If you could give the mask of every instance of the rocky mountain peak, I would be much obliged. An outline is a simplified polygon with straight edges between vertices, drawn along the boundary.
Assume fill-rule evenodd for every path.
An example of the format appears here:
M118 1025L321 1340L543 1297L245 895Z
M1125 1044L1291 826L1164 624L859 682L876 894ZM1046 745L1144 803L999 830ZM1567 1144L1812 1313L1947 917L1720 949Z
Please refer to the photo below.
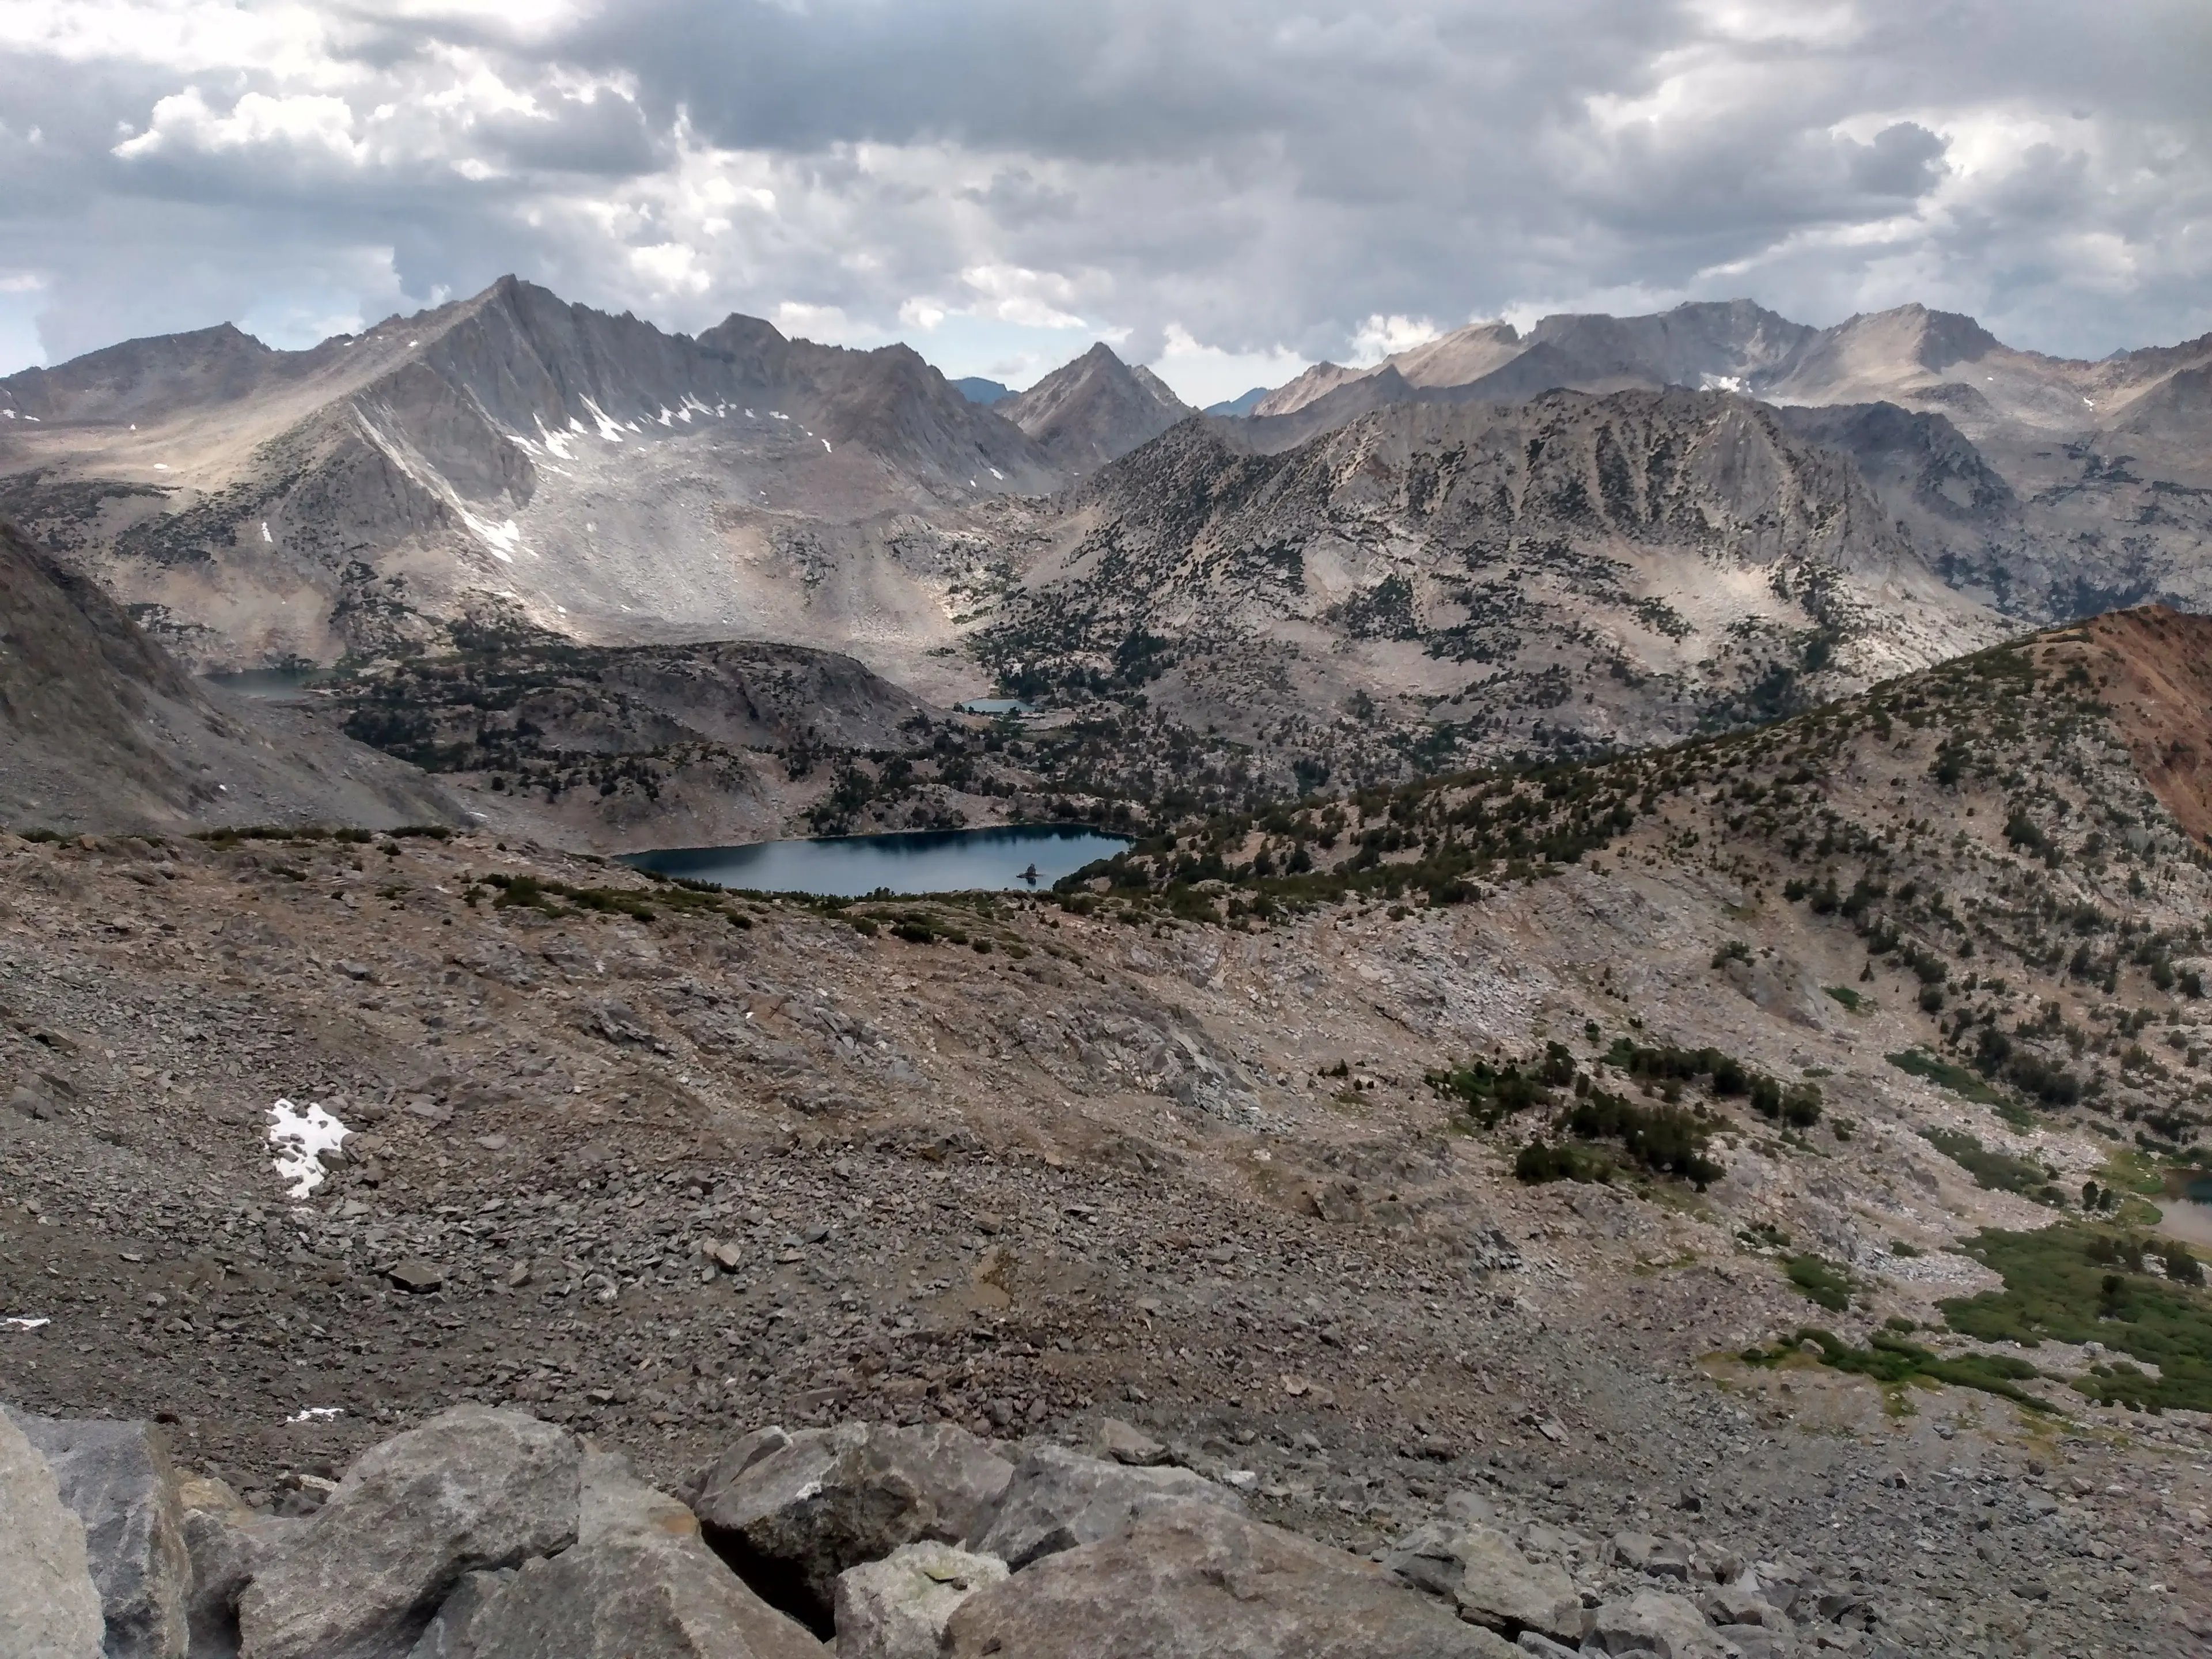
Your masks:
M1049 374L1024 392L998 406L998 411L1036 441L1053 460L1070 471L1087 471L1128 453L1194 412L1148 369L1127 366L1104 342L1099 342L1084 355Z

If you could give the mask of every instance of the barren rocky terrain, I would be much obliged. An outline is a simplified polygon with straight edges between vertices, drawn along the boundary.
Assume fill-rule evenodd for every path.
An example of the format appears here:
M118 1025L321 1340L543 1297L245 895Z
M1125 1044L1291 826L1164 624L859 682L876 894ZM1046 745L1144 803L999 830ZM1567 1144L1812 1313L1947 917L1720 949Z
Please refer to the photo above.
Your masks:
M906 353L830 351L738 318L693 340L514 284L298 355L223 331L133 344L0 384L0 471L31 532L0 556L0 1507L84 1522L84 1563L0 1548L0 1590L43 1573L52 1626L136 1656L615 1654L649 1626L669 1654L1304 1653L2185 1654L2211 1641L2212 1231L2185 1200L2212 1127L2212 623L2158 605L2015 631L2199 580L2191 346L2076 366L2008 351L1966 320L1911 310L1812 331L1747 306L1463 331L1363 374L1321 367L1239 422L1194 417L1103 347L994 412ZM610 854L775 835L1058 821L1122 831L1124 850L1042 892L827 901L649 878ZM324 668L283 699L241 701L180 664ZM953 705L994 689L1042 707L984 715Z
M1588 768L1407 786L1282 821L1200 823L1058 896L823 905L686 889L483 834L7 842L5 1243L0 1243L0 1391L28 1411L155 1419L183 1462L264 1508L304 1512L368 1443L459 1400L512 1404L623 1449L669 1486L757 1425L945 1421L1021 1451L1130 1425L1273 1523L1384 1559L1428 1522L1478 1515L1565 1572L1592 1607L1724 1556L1818 1577L1838 1598L1776 1640L1899 1652L2193 1652L2207 1631L2204 1296L2148 1228L2160 1161L2201 1128L2206 860L2134 761L2177 718L2203 624L2160 612L1986 653L1758 732ZM352 1131L306 1192L272 1167L271 1108L318 1104Z

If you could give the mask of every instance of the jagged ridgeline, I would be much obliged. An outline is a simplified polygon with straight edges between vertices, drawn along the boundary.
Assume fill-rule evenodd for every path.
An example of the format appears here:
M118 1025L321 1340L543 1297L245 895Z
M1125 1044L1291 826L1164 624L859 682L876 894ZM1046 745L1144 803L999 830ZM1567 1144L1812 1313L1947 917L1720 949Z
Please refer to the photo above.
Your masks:
M1255 453L1212 423L1188 421L1080 485L975 647L1017 694L1134 696L1249 738L1321 752L1356 753L1362 738L1438 752L1589 751L1765 720L1990 641L1995 631L1926 570L1848 462L1790 438L1771 411L1729 395L1676 391L1596 397L1559 392L1520 407L1407 405L1377 410L1281 453Z
M759 319L735 316L694 337L563 302L544 289L507 277L475 297L300 351L274 351L230 326L134 342L0 380L0 506L38 540L94 574L195 665L253 666L295 655L319 662L443 642L445 623L489 604L571 636L638 636L638 623L830 641L850 635L856 614L872 614L878 631L943 634L945 586L970 577L980 544L960 531L965 505L1001 489L1049 489L1062 474L1020 428L963 398L908 347L860 353L789 339Z
M1238 920L1342 899L1391 904L1394 915L1481 899L1495 884L1538 879L1565 864L1595 861L1626 882L1693 869L1732 886L1742 933L1716 953L1712 970L1763 1006L1869 1007L1901 979L1929 1044L1893 1057L1901 1068L2013 1111L2073 1111L2148 1150L2173 1151L2208 1121L2203 1051L2145 1041L2205 990L2212 805L2198 732L2212 706L2212 622L2150 607L1978 653L1768 726L1601 762L1469 772L1183 823L1061 884L1065 902L1081 908ZM1838 958L1856 951L1857 972L1826 986L1800 963Z

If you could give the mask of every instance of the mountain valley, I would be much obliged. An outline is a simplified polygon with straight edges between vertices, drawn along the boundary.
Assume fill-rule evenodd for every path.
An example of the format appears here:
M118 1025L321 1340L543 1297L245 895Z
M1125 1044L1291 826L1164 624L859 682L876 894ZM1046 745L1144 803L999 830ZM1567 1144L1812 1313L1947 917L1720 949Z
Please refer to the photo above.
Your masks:
M2207 1121L2212 862L2202 847L2203 775L2174 736L2203 727L2206 623L2148 611L1991 648L1772 725L1615 760L1443 777L1248 816L1184 821L1054 895L819 902L692 889L489 834L218 833L5 842L7 1053L22 1080L0 1126L9 1188L0 1294L32 1324L0 1340L0 1387L28 1408L163 1418L180 1457L267 1508L312 1513L327 1469L438 1404L503 1402L622 1445L668 1485L753 1424L940 1419L1021 1448L1082 1443L1122 1419L1273 1522L1382 1558L1448 1516L1478 1514L1601 1603L1652 1583L1643 1536L1846 1587L1784 1623L1717 1628L1739 1651L2191 1651L2212 1613L2203 1569L2212 1307L2143 1198ZM311 1099L356 1131L299 1194L269 1171L267 1103Z
M515 283L298 354L223 329L131 344L1 382L0 659L0 1502L16 1426L40 1449L94 1422L155 1446L193 1597L164 1659L319 1651L270 1634L293 1556L349 1534L377 1479L459 1421L585 1460L576 1528L429 1574L358 1649L407 1659L500 1653L481 1611L601 1558L611 1503L751 1620L744 1654L865 1653L850 1574L911 1563L872 1533L797 1576L785 1529L843 1526L840 1480L916 1505L900 1440L1110 1493L1033 1552L964 1522L924 1541L1010 1573L895 1654L1012 1652L1079 1569L1109 1573L1096 1620L1135 1618L1192 1572L1256 1656L1346 1650L1330 1618L1381 1620L1364 1651L1462 1655L2196 1655L2212 1637L2212 1208L2189 1200L2212 1158L2212 668L2192 346L2061 364L1917 308L1814 331L1746 303L1466 329L1364 370L1320 365L1235 416L1202 416L1102 344L1022 392L947 380L911 351L818 347L742 317L686 337ZM1058 823L1119 834L1118 854L1030 890L851 898L732 890L632 869L621 854L786 837ZM827 1447L762 1517L730 1505ZM461 1509L482 1466L423 1476ZM201 671L243 669L282 684L250 697ZM1261 1639L1281 1595L1316 1622ZM284 1616L340 1620L336 1593Z

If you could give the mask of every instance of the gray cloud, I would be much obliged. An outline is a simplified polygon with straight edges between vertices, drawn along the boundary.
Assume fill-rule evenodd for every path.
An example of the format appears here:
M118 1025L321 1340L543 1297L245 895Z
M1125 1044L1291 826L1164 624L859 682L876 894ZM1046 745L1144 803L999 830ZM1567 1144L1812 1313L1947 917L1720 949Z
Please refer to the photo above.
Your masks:
M1474 317L1744 295L1816 323L1912 299L1974 313L2015 343L2088 356L2212 328L2212 171L2200 74L2212 33L2199 4L2112 0L2091 15L2075 0L1098 0L1081 8L1005 0L544 0L538 7L453 0L372 18L350 4L246 15L216 1L58 0L0 24L0 298L31 315L50 359L132 334L235 318L294 344L319 330L467 292L513 269L579 298L696 329L737 308L831 338L908 337L939 360L1079 349L1097 331L1200 379L1212 353L1346 356L1393 327L1450 326Z

